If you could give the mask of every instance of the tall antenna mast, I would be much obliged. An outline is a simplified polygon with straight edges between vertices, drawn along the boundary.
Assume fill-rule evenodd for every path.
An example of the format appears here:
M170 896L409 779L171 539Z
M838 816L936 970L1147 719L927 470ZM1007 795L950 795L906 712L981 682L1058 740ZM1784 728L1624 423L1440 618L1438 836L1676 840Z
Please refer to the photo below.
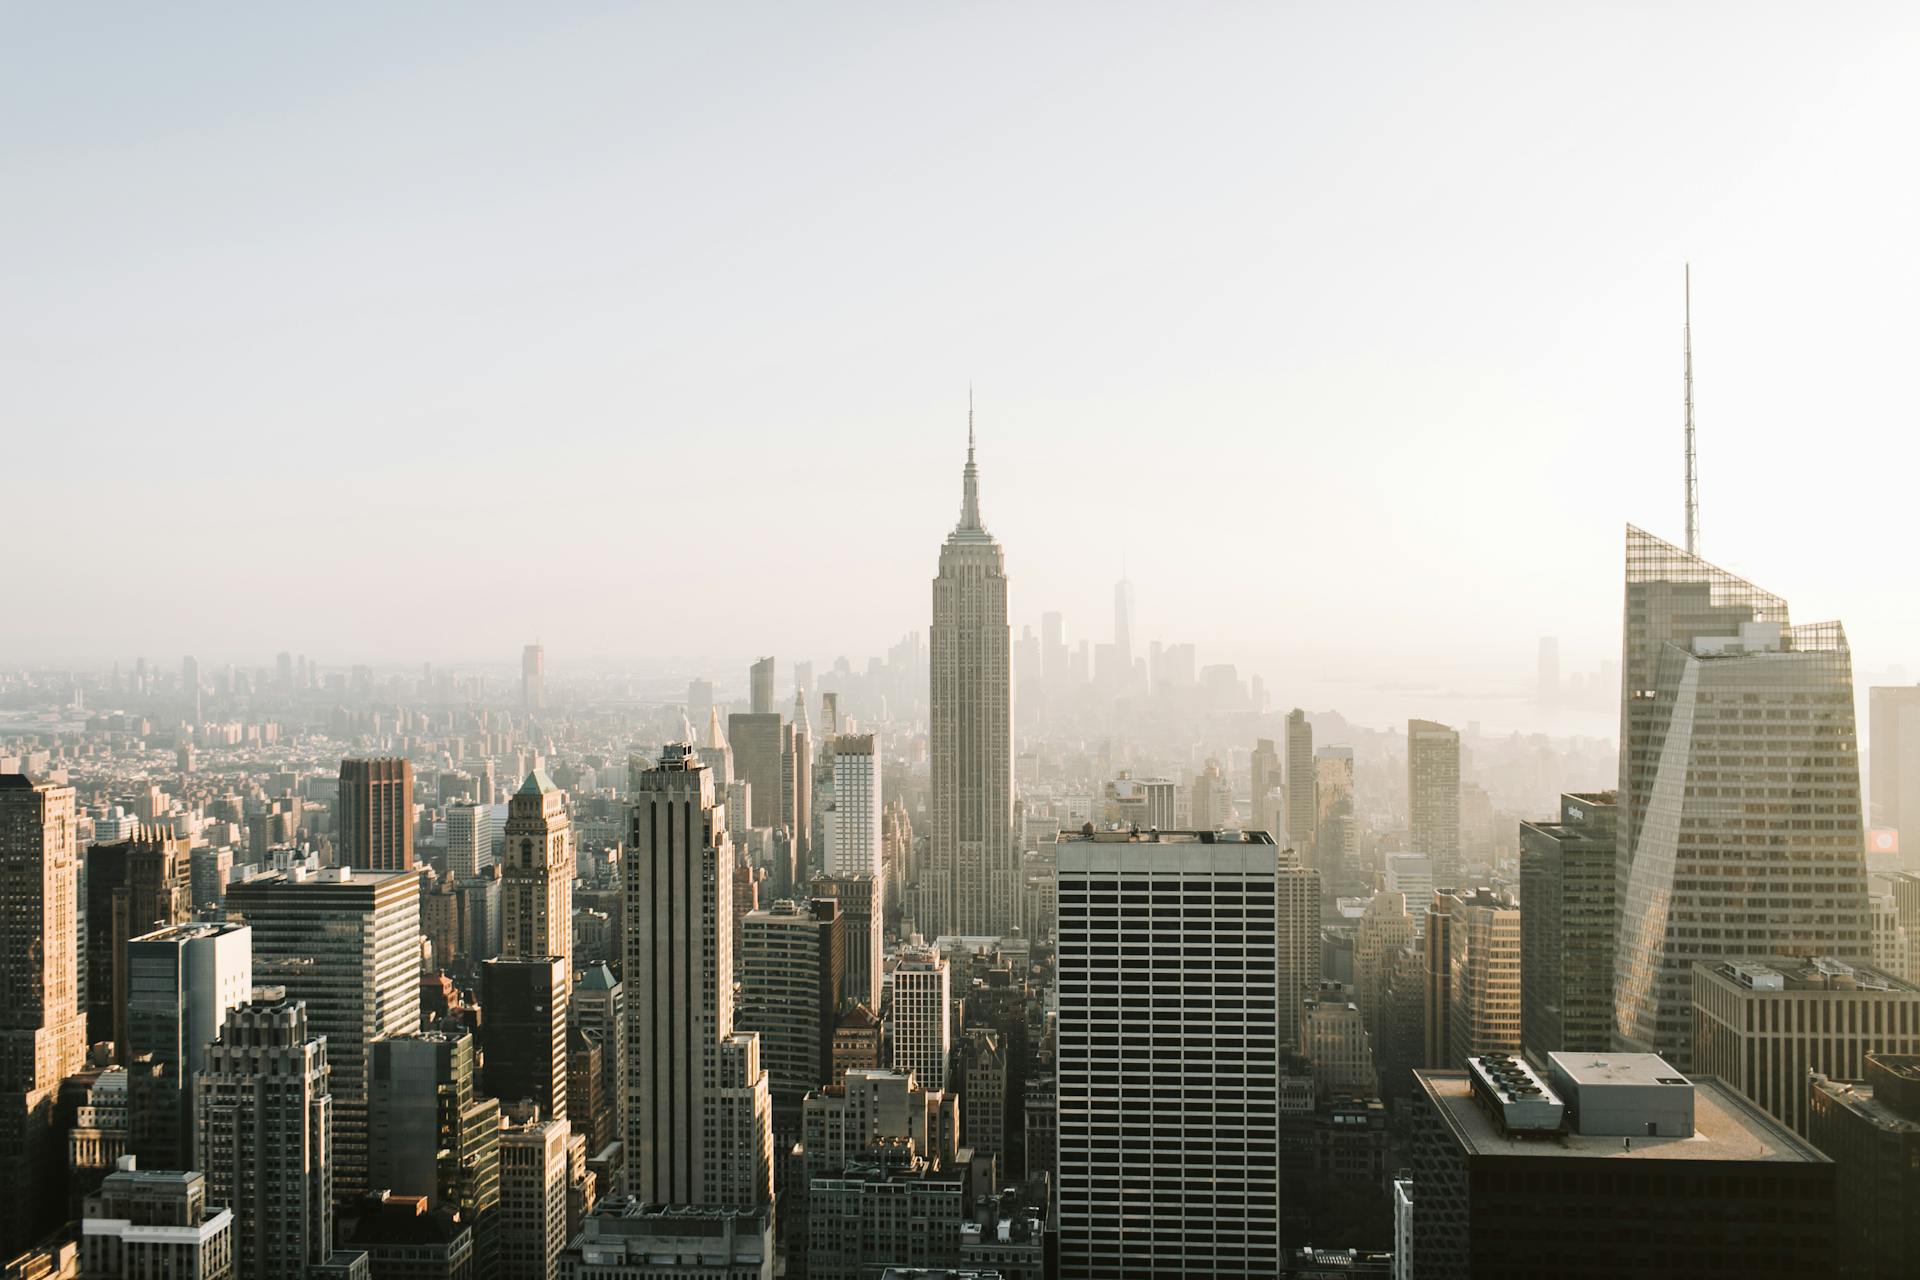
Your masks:
M1691 355L1690 294L1690 263L1685 266L1684 375L1685 496L1685 546L1689 555L1698 556L1698 493L1695 429L1693 409L1693 375Z

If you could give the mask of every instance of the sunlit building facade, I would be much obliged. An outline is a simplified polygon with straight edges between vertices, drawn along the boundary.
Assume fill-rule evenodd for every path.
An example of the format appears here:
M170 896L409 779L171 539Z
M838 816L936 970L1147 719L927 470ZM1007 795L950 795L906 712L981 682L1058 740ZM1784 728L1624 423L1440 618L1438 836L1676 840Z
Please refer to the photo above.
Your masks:
M1850 652L1840 623L1791 626L1785 601L1646 533L1628 528L1619 803L1620 930L1616 949L1615 1032L1621 1048L1659 1053L1684 1071L1691 1069L1693 964L1746 955L1831 956L1852 963L1870 959L1871 948Z

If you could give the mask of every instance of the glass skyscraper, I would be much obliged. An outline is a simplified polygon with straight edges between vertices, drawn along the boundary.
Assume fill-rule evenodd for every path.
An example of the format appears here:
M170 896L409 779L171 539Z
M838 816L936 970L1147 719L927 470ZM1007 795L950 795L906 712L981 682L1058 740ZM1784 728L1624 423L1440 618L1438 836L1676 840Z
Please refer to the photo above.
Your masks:
M1618 1047L1659 1053L1683 1071L1691 1069L1691 968L1696 961L1748 955L1827 955L1866 961L1870 947L1859 775L1849 649L1840 623L1790 626L1786 601L1631 526L1627 538L1617 876L1621 917L1616 953L1614 1012Z

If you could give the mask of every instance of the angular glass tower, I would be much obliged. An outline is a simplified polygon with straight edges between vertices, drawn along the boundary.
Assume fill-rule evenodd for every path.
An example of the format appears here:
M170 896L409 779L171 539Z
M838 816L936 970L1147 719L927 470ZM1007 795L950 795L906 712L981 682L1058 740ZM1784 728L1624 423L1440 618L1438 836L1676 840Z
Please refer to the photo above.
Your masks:
M1630 525L1627 535L1617 872L1621 914L1615 961L1615 1031L1619 1048L1659 1053L1683 1071L1691 1068L1691 968L1695 961L1747 955L1829 955L1866 961L1871 946L1850 654L1838 622L1791 627L1785 601Z

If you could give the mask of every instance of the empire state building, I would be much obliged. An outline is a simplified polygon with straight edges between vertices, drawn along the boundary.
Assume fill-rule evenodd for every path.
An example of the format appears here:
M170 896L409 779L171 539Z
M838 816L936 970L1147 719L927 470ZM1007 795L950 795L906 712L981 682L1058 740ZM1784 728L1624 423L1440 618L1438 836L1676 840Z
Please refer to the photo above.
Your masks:
M933 580L930 643L930 746L933 822L919 928L929 938L944 934L1002 936L1012 932L1016 918L1013 822L1012 689L1006 577L1002 549L981 522L971 409L961 517L940 551L938 576Z

